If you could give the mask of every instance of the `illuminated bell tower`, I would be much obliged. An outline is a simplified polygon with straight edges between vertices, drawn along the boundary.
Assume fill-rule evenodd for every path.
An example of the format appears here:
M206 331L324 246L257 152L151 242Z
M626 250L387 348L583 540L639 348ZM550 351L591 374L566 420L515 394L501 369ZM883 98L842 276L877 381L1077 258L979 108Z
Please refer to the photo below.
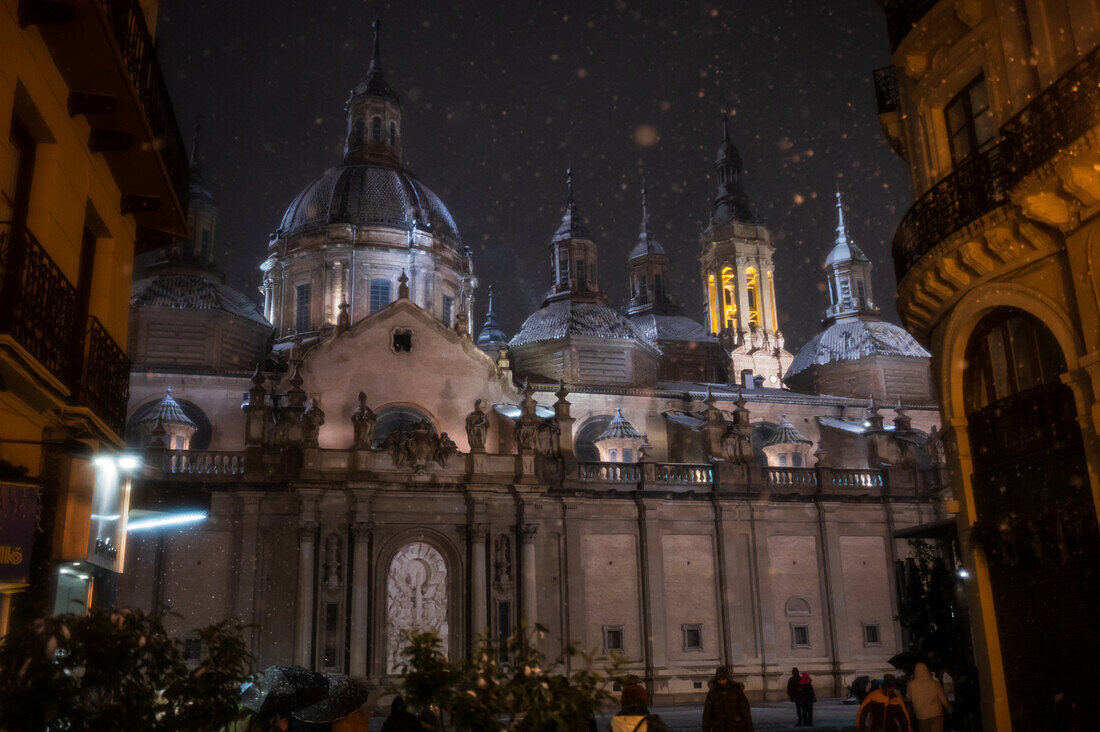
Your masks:
M784 339L779 327L774 288L773 248L770 232L753 217L742 182L742 159L730 139L727 117L723 116L723 139L714 164L718 190L708 224L701 237L700 265L708 327L731 358L730 375L735 382L746 369L765 377L767 385L779 387L783 372L793 358L784 348Z

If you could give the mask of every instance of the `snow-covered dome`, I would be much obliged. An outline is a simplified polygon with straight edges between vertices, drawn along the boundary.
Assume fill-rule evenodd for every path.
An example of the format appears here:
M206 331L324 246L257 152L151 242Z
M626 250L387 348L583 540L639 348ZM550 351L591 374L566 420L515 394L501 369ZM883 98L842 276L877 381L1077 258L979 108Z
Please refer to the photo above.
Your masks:
M649 342L643 332L626 317L613 308L599 302L582 302L560 299L537 310L528 317L509 344L513 348L530 343L556 340L571 336L588 336L604 338L635 339L641 342Z
M836 322L812 338L798 353L784 375L785 379L818 365L876 355L918 358L930 358L931 354L909 333L900 326L881 320L846 318Z
M283 237L336 224L348 224L356 226L383 226L409 231L414 221L456 248L461 248L461 240L453 216L438 196L405 169L369 164L353 164L331 168L304 188L286 210L277 234Z

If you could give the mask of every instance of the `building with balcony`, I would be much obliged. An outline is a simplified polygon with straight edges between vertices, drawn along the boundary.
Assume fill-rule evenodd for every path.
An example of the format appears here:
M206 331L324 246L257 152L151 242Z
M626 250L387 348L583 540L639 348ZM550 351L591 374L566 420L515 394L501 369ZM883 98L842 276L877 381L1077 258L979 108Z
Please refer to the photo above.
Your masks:
M6 0L0 4L0 42L5 58L0 68L0 295L0 478L4 501L3 563L0 584L6 622L14 593L17 614L78 611L89 604L110 603L125 554L125 520L130 460L117 459L124 445L130 366L125 350L129 317L128 296L134 256L187 233L188 166L167 91L154 51L156 0L85 0L70 3ZM11 506L32 517L30 526L9 523ZM36 532L32 507L41 511Z
M510 339L495 317L508 303L492 302L477 340L470 327L475 281L459 227L444 204L400 165L406 148L397 93L383 75L377 43L364 80L350 95L345 161L305 187L262 248L264 313L275 329L271 346L227 334L262 334L262 317L234 299L201 261L182 271L186 243L167 251L133 290L133 359L128 435L150 466L140 482L141 510L184 505L207 520L190 527L134 535L119 596L124 604L172 612L165 620L175 633L231 616L246 621L249 647L260 664L291 663L352 674L381 689L396 679L403 630L435 629L451 657L470 652L483 630L502 640L524 622L546 625L545 651L556 657L566 645L623 652L654 693L669 701L699 701L716 663L729 663L755 698L781 698L791 664L809 671L836 695L859 674L881 675L900 646L893 565L908 549L892 533L942 518L937 409L929 397L926 351L888 352L878 340L843 352L842 365L875 375L891 357L923 377L923 391L901 394L885 379L881 394L785 388L780 377L790 360L779 331L770 233L752 217L731 130L721 134L718 197L701 205L709 225L700 245L705 266L693 308L679 306L668 289L673 262L651 232L645 203L637 243L624 267L608 267L583 217L583 199L568 180L563 210L539 242L550 264L545 300ZM877 315L846 300L834 302L834 316L877 327ZM629 277L631 300L617 308L600 286L610 276ZM836 260L829 277L851 277L871 266L862 259ZM190 248L201 258L203 217L194 212ZM822 257L834 246L832 233L822 232Z
M1090 620L1100 597L1097 508L1100 504L1096 426L1100 411L1100 284L1094 262L1100 241L1100 4L1095 0L883 1L894 65L876 71L880 122L893 147L909 165L915 201L898 226L892 246L903 323L932 352L934 380L946 429L960 544L963 550L985 729L1078 729L1094 724L1095 697L1086 679L1064 670L1088 667L1097 636Z

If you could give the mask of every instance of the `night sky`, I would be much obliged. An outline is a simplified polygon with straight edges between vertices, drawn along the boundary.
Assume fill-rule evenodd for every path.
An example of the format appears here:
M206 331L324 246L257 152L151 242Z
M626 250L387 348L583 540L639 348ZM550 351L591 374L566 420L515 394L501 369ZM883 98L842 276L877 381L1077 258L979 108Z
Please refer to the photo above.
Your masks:
M789 350L794 350L817 331L827 296L820 266L835 236L834 190L839 182L848 212L849 232L874 262L875 296L886 317L896 321L889 239L911 198L905 165L891 152L878 127L871 70L890 62L882 12L872 0L728 0L722 3L616 2L363 1L281 2L162 0L159 26L160 57L185 137L201 116L203 175L220 208L219 261L230 283L255 294L268 237L299 190L342 158L346 119L342 108L351 88L367 75L373 17L382 18L382 61L388 80L402 97L405 165L446 202L474 256L480 284L474 328L481 329L487 284L494 284L496 308L509 337L540 302L549 285L545 253L565 200L564 170L573 167L579 208L599 249L601 285L616 306L624 302L626 257L638 233L642 176L647 180L651 227L672 259L673 291L690 316L704 320L698 270L699 233L714 198L713 165L724 110L732 114L731 134L744 159L746 188L756 214L775 237L777 301Z

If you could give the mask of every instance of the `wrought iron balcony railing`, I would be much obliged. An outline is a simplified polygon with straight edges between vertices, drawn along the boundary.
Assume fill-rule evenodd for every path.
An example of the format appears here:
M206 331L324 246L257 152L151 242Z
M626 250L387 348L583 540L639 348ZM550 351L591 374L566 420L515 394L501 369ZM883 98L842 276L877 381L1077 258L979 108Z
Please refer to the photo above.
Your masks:
M77 291L27 227L9 222L0 222L0 333L9 334L58 380L68 385L73 370L74 346L78 339L77 318Z
M78 325L78 292L26 226L0 221L0 334L8 334L40 364L69 389L69 399L72 404L86 406L98 415L119 435L123 435L128 395L130 360L96 317L89 317L86 329Z
M1036 170L1060 150L1100 123L1100 46L1098 46L1000 128L998 141L991 147L957 165L953 171L919 198L901 220L893 240L893 255L896 277L899 282L918 261L941 241L978 218L1007 202L1009 191L1025 177Z
M108 18L131 80L140 100L182 209L187 210L189 194L189 161L161 68L156 55L155 42L148 28L139 0L99 0Z
M940 0L884 0L882 3L885 11L889 41L892 50L896 49L916 24Z
M90 317L86 334L83 366L76 402L88 407L102 418L117 434L122 435L125 430L126 412L129 395L130 360L96 317Z

